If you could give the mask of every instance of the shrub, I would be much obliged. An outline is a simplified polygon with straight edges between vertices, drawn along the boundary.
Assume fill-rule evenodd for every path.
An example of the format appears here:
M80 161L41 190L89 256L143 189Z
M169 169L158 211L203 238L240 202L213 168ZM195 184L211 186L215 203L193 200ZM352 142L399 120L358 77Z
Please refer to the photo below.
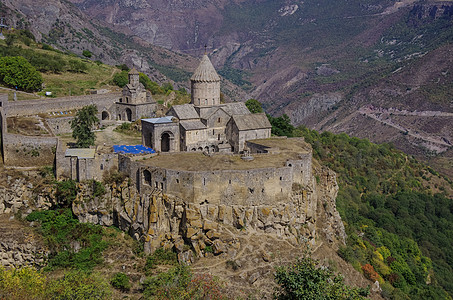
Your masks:
M62 181L56 182L56 206L62 208L69 207L73 204L71 203L76 199L78 192L78 187L76 182L72 180L65 180L67 181Z
M126 291L130 289L131 285L129 281L129 279L127 275L121 272L117 273L115 273L115 274L110 282L112 286L123 291Z
M105 195L106 191L104 185L102 183L97 181L93 179L92 181L93 195L95 197L99 197Z
M317 267L318 262L312 259L308 256L304 256L296 261L297 262L289 266L281 266L276 269L275 279L279 287L276 292L276 298L281 299L363 299L365 291L345 285L341 276L335 274L327 268L323 267Z
M88 58L91 58L92 57L92 53L88 50L83 50L82 55Z
M16 269L5 270L3 266L0 266L0 299L9 299L13 300L30 299L30 295L37 299L44 298L46 278L42 273L33 268L27 267Z
M51 252L48 264L48 269L61 268L72 268L90 272L94 266L102 262L102 251L109 245L103 239L104 232L102 227L90 224L80 223L72 214L71 209L59 209L61 210L39 211L33 212L26 217L26 221L39 221L41 225L40 230ZM78 245L76 249L73 245Z
M97 274L90 274L78 271L70 271L72 272L65 273L63 277L59 279L50 282L46 291L47 299L61 300L72 299L88 299L92 300L105 299L109 299L112 294L107 281Z
M365 277L370 280L374 282L378 280L379 276L379 274L374 270L373 266L369 264L366 264L361 267L361 268L364 273Z
M154 269L158 264L173 265L178 265L177 254L170 250L166 250L162 248L158 248L152 255L148 256L146 262L145 267L145 271L149 271L150 269Z

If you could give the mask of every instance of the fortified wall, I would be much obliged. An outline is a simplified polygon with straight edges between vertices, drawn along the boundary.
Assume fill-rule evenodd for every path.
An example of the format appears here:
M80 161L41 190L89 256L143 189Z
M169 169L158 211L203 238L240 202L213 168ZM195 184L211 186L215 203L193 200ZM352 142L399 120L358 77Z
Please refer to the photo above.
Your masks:
M6 133L7 126L6 125L6 116L4 110L4 105L7 101L8 99L8 95L6 94L1 94L0 97L0 155L4 156L5 151L4 146L4 137Z
M5 166L24 167L32 167L49 165L53 165L55 160L55 155L58 142L58 139L54 137L43 137L25 136L14 134L4 134L3 138L4 146L3 158Z
M253 140L262 153L245 156L220 154L184 153L132 157L119 155L119 169L131 176L127 182L113 185L104 196L93 199L89 197L90 189L82 190L72 207L80 221L109 226L114 224L145 243L145 251L151 252L160 247L175 248L180 255L181 260L190 262L192 253L183 247L188 243L199 257L208 255L207 246L211 246L215 254L223 254L234 257L241 247L234 235L243 230L248 230L275 235L295 245L307 242L314 244L317 235L323 235L333 243L344 243L344 228L335 206L335 199L338 188L335 175L331 170L312 164L311 148L301 139L280 139ZM275 153L265 153L271 150Z
M100 114L104 111L108 111L110 116L110 112L115 102L121 97L121 93L111 93L107 94L97 94L81 96L77 96L31 100L8 102L7 109L7 113L8 117L42 114L46 114L50 112L59 112L80 109L88 105L95 104L98 108Z
M26 136L8 133L7 126L6 117L15 117L43 114L49 117L43 121L52 135L71 132L70 123L73 117L65 117L64 112L80 109L88 105L95 104L99 110L99 119L109 120L115 118L115 103L120 97L121 93L111 93L109 94L99 94L80 96L18 101L8 101L8 94L0 95L1 143L4 164L7 166L22 167L34 167L54 164L58 139L54 137ZM85 178L85 174L71 176L71 172L67 172L70 178ZM98 170L90 165L92 162L88 161L85 170Z

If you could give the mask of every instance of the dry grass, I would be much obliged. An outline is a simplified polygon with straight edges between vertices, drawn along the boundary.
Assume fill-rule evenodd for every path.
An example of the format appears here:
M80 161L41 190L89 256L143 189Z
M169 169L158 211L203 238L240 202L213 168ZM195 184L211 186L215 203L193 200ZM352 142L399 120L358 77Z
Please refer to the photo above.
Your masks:
M19 134L27 136L48 136L50 135L38 118L34 117L11 117L7 119L8 133Z
M235 170L242 170L266 168L283 167L288 159L298 159L298 153L266 154L260 154L254 155L254 159L250 161L245 161L241 159L240 155L217 154L212 156L207 156L201 153L196 153L184 152L182 153L162 154L154 156L143 161L143 163L152 166L176 170L195 171Z

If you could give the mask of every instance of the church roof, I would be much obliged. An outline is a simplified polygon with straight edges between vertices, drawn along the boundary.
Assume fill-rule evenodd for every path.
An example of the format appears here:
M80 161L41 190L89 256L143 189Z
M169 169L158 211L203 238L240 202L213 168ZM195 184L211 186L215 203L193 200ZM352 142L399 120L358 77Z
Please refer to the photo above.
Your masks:
M134 66L129 72L128 74L131 75L138 75L139 73L135 68Z
M220 78L210 60L206 54L202 57L202 59L198 67L195 71L191 78L191 81L212 82L220 81Z
M250 112L243 102L234 102L232 103L227 103L223 105L222 104L222 109L228 113L230 115L243 115L250 114Z
M233 121L236 125L240 131L246 130L263 129L271 128L272 127L266 115L264 114L249 114L245 115L233 115L232 117Z
M176 105L172 107L168 114L174 114L179 120L198 119L199 119L199 115L195 109L193 104L183 104L181 105Z
M142 119L141 121L148 122L148 123L157 124L172 123L173 121L173 116L168 116L164 117L158 118Z
M206 129L206 126L199 120L187 120L183 121L180 121L180 125L187 131L191 130Z

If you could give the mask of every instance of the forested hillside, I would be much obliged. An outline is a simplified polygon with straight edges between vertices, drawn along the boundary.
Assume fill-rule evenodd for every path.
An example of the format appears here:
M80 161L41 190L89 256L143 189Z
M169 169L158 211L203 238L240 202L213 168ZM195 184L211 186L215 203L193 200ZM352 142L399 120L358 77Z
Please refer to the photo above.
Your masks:
M453 252L450 246L453 242L453 218L452 181L439 175L436 171L422 164L412 157L407 155L387 144L378 145L371 143L367 140L349 137L345 134L336 135L328 132L320 133L301 126L294 132L303 136L313 147L314 156L337 173L340 188L337 200L337 207L346 226L348 236L347 247L340 249L340 255L371 279L380 281L385 296L399 297L405 295L413 299L438 299L453 295L453 285L451 279L453 275Z

